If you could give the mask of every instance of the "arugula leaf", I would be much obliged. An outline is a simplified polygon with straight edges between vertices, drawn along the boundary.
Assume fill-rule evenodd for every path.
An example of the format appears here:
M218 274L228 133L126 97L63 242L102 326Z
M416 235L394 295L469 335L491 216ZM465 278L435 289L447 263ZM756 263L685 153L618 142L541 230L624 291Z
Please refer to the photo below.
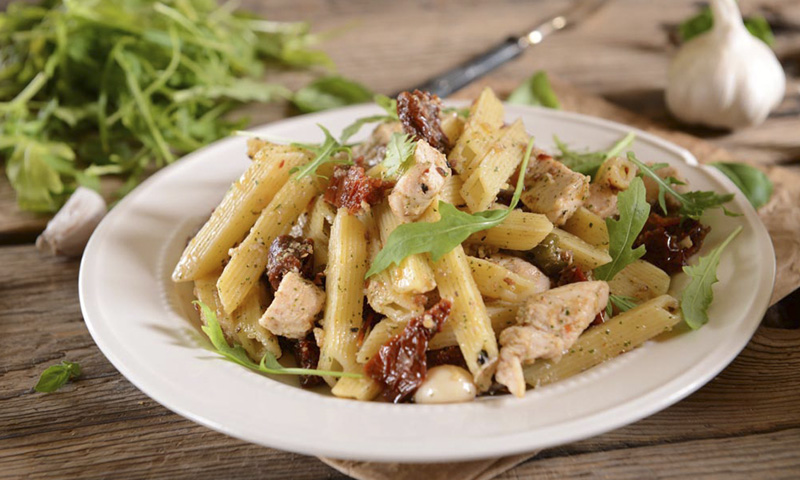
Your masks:
M718 162L710 164L719 170L724 174L741 190L752 205L756 209L768 203L773 193L773 185L770 179L760 170L754 167L740 163L729 163Z
M683 271L692 279L689 284L684 290L681 297L681 310L685 321L690 328L697 329L708 322L708 309L713 300L713 294L712 285L718 282L716 274L722 252L733 239L743 230L740 225L736 230L729 235L726 240L707 255L699 258L697 265L683 267Z
M638 304L638 299L628 296L610 294L606 309L606 313L609 317L612 316L613 311L613 307L615 307L621 312L625 312L631 309L636 307Z
M311 49L318 39L305 23L269 22L236 8L234 1L221 6L215 1L201 0L158 2L152 0L82 1L50 0L43 2L14 2L0 14L0 137L17 139L14 143L0 142L0 157L23 210L56 211L79 184L96 184L98 175L119 175L124 184L118 195L131 188L148 172L243 127L247 119L231 117L230 112L247 101L264 102L291 96L291 90L272 81L285 66L306 67L332 64L326 54Z
M444 113L456 113L460 117L465 119L469 117L470 111L469 107L460 108L454 107L447 107L441 110Z
M699 35L711 29L713 25L713 14L709 6L705 6L699 13L685 20L678 25L678 34L684 43ZM744 17L744 25L751 34L765 43L770 46L774 46L775 40L772 30L764 17L759 15Z
M329 163L352 164L350 160L342 160L335 158L336 153L345 152L349 154L350 150L349 147L343 146L336 140L324 126L317 124L324 133L325 139L321 145L298 143L293 143L290 145L311 151L315 156L310 162L302 166L292 168L289 173L294 173L293 180L299 180L308 175L315 175L318 168L324 164Z
M375 115L358 119L353 123L342 130L340 141L343 145L365 125L370 123L400 121L396 109L397 103L395 99L391 99L383 95L374 95L374 102L386 112L384 115Z
M53 392L59 389L71 379L78 378L81 374L81 367L78 363L63 361L60 364L52 365L43 372L34 388L38 392L44 392L48 393Z
M410 135L402 133L393 133L387 145L386 150L385 157L382 163L385 169L383 173L383 177L393 177L401 174L410 168L416 148L416 143Z
M356 82L340 76L326 76L315 80L299 90L292 97L292 103L302 112L306 113L313 112L366 102L373 98L373 93L366 87Z
M617 197L617 202L619 213L619 219L607 218L606 222L609 236L609 253L612 258L611 262L596 268L594 272L597 279L609 281L618 273L627 266L644 255L645 249L643 244L634 249L631 248L646 222L650 212L650 206L647 202L644 184L641 178L635 177L626 190L620 192Z
M663 180L655 171L666 165L660 164L655 165L651 168L638 160L633 152L628 152L628 159L638 167L641 174L646 175L655 181L659 188L659 204L663 212L667 213L665 198L665 194L668 193L675 197L681 204L679 215L698 220L705 210L718 207L723 209L726 216L739 216L740 214L732 212L726 209L723 204L733 199L734 194L725 194L721 195L711 191L693 191L684 193L680 193L672 188L671 184L682 183L671 177Z
M607 151L582 152L577 152L572 150L557 137L554 135L554 142L562 154L556 158L573 171L589 176L593 179L602 163L610 158L617 156L625 149L629 147L635 139L635 134L631 132L618 141Z
M507 103L537 106L542 106L554 109L560 109L560 103L551 86L546 72L540 70L535 73L512 92L507 99Z
M434 223L416 222L399 225L390 235L381 251L375 257L365 279L381 272L393 264L398 264L405 258L413 254L430 253L432 260L436 261L459 245L472 234L501 224L518 204L523 189L524 175L519 175L515 191L508 209L487 210L471 214L460 211L450 204L442 201L438 204L440 219ZM532 137L528 145L520 170L524 173L529 162L534 142Z
M199 301L194 301L202 310L206 323L201 328L208 337L217 352L228 360L255 371L262 373L276 375L311 375L340 377L361 378L362 374L318 370L314 369L294 368L285 367L279 363L273 354L266 352L259 363L252 361L243 347L239 344L229 345L227 341L214 311L207 305Z

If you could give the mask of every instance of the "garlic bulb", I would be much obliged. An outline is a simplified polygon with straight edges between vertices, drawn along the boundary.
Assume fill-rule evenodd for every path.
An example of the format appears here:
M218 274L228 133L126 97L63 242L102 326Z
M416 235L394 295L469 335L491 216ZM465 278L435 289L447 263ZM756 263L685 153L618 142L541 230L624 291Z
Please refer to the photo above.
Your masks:
M768 115L782 100L785 92L785 76L781 66L771 49L760 40L752 36L744 26L736 0L711 0L714 23L712 29L694 38L682 46L669 69L666 97L667 106L674 115L685 122L732 129L762 123Z
M105 200L97 192L80 186L70 197L64 205L48 223L46 228L36 241L36 246L39 251L50 253L54 255L73 256L79 256L83 251L92 233L107 211Z

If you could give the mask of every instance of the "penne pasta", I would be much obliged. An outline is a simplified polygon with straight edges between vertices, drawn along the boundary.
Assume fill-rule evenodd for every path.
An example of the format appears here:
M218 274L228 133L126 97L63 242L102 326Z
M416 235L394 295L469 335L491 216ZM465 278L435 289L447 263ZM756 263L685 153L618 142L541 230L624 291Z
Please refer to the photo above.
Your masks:
M479 97L471 107L469 116L462 132L450 153L448 159L457 172L467 177L472 171L472 163L478 159L482 158L494 142L499 130L503 124L504 109L502 104L492 91L487 88L482 91Z
M611 293L617 295L631 297L641 301L646 301L659 296L666 294L669 289L671 280L668 274L659 268L643 260L640 259L627 266L617 274L608 282Z
M523 251L530 250L541 242L553 229L553 225L545 215L514 210L509 215L503 223L495 227L473 234L468 238L467 243L491 246L506 249Z
M278 192L268 206L264 209L250 232L240 245L233 250L230 261L224 268L217 285L222 304L226 312L232 312L240 305L266 269L268 249L273 240L280 235L286 234L309 203L320 191L318 179L308 176L298 180L288 181Z
M521 304L510 303L498 301L494 301L486 304L486 310L492 324L492 328L496 335L500 333L503 329L516 324L516 316ZM432 350L459 345L455 332L450 323L446 323L440 332L432 338L429 344L429 349Z
M389 274L390 286L395 289L401 294L418 294L427 292L436 288L433 273L424 256L419 254L407 256L399 265L393 265L387 270ZM385 201L373 207L373 214L378 227L381 243L385 244L389 236L402 221L392 211Z
M326 301L323 320L324 338L321 348L319 363L319 369L323 370L352 372L359 373L363 370L356 360L357 349L356 338L363 322L362 316L364 296L364 276L367 270L367 255L366 230L362 222L343 207L337 211L330 233L329 262L326 272ZM336 378L325 376L326 382L332 386L336 383Z
M582 206L571 216L561 228L565 231L574 235L589 244L607 251L609 244L608 230L605 220L593 212Z
M574 235L558 228L554 228L552 232L558 239L558 244L560 248L570 251L573 255L573 260L575 264L585 271L588 271L610 262L611 258L607 251L601 248L593 246Z
M469 175L464 182L461 191L461 195L471 212L479 212L487 209L492 205L503 186L518 167L523 158L528 141L528 136L521 120L518 120L510 126L500 130L497 141L487 150L483 157L475 161ZM461 175L467 175L466 171Z
M535 282L519 275L498 264L485 260L473 257L467 257L468 262L472 275L481 294L485 297L515 303L519 303L540 290Z
M187 246L173 272L172 279L176 282L191 281L221 268L228 257L228 250L243 238L256 221L263 210L287 181L292 168L301 165L309 160L308 154L296 148L265 143L258 151L253 161L245 172L226 193L224 198L208 220Z
M526 382L533 387L541 386L570 377L618 355L633 349L664 332L672 329L681 319L677 300L669 295L662 295L622 314L612 317L609 321L588 330L582 334L568 352L556 364L549 361L540 361L528 366L523 369Z

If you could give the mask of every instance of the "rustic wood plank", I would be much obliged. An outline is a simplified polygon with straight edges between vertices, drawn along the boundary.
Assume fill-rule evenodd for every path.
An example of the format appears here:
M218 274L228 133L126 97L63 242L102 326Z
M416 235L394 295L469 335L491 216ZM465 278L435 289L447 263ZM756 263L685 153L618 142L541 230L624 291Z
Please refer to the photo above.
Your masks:
M8 360L0 368L0 458L0 477L15 478L26 472L32 478L45 478L57 468L60 478L101 478L112 474L116 478L135 478L143 476L178 478L215 478L233 471L243 478L255 478L266 470L276 478L339 478L331 469L315 459L254 446L211 431L175 415L145 396L116 372L93 343L81 319L77 296L77 262L41 257L31 246L0 247L0 261L10 274L0 278L0 350ZM628 450L653 448L687 442L733 441L740 455L757 455L748 444L750 436L800 428L800 340L800 331L762 327L741 355L710 384L677 405L630 426L593 438L544 452L544 468L573 474L554 458L572 462L614 462ZM31 388L42 369L63 359L81 362L86 376L51 395L34 393ZM522 467L521 475L526 475L530 462ZM697 471L706 464L698 460Z

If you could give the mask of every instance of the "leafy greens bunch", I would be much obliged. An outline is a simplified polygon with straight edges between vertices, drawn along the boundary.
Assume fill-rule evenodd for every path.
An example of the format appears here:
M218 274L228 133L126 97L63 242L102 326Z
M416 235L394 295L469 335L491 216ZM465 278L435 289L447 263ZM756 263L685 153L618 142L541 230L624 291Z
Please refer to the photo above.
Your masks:
M219 6L215 0L47 0L39 5L14 3L0 17L0 156L21 208L41 212L54 211L79 184L97 189L101 175L116 174L127 180L119 192L123 194L135 185L147 168L161 166L242 126L243 121L232 121L225 115L246 101L265 102L292 95L285 86L261 80L268 69L332 64L325 54L310 48L316 39L305 23L283 23L266 21L244 12L233 11L232 2Z

